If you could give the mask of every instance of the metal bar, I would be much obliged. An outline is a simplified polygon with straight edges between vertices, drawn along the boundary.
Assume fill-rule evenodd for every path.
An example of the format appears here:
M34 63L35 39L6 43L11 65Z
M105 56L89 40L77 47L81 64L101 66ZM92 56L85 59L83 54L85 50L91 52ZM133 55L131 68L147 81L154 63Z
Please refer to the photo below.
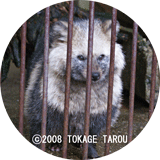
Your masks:
M112 11L112 23L111 40L111 44L110 59L110 63L109 78L108 95L107 114L106 131L106 135L109 135L106 138L105 151L105 155L108 155L109 153L110 142L109 144L108 142L108 138L110 134L111 122L112 105L112 101L113 89L114 71L114 67L115 53L115 47L116 37L116 33L117 17L117 9L113 8Z
M152 68L151 83L150 98L149 113L149 120L150 118L151 117L154 110L154 106L155 92L156 81L156 77L157 63L157 58L154 50L153 48L152 63Z
M27 22L26 22L22 25L21 36L21 60L20 75L20 96L19 111L19 130L22 135L23 133L23 123L24 107L24 100L25 84L25 68L26 52L26 34L27 26Z
M48 88L48 63L49 59L48 61L49 53L49 35L50 19L50 7L49 7L45 9L45 30L44 47L44 60L43 77L43 96L42 113L42 117L41 132L41 136L46 135L46 131L47 115L47 104ZM45 143L42 143L41 146L41 148L44 152L45 150Z
M134 21L133 28L133 34L132 49L132 53L131 68L130 86L130 90L129 103L129 118L128 133L128 143L132 141L133 127L133 121L134 105L135 90L135 86L136 70L136 65L137 49L137 42L138 30L138 26Z
M95 2L91 1L90 0L90 5L89 22L89 33L88 37L89 35L88 42L88 50L87 67L87 74L86 91L86 95L85 112L85 121L84 134L87 138L89 134L90 113L90 107L91 91L91 86L92 64L93 45L93 41L94 25L94 18L95 6ZM82 159L84 160L88 159L88 143L84 143L83 148L83 154Z
M65 98L64 107L65 105L64 112L64 118L63 135L63 141L62 156L63 158L67 158L67 143L68 127L68 123L69 107L70 90L71 68L71 64L72 48L72 44L73 28L73 21L74 5L74 1L70 1L69 4L69 11L68 28L68 36L67 51L67 55L66 72L66 76L65 93Z

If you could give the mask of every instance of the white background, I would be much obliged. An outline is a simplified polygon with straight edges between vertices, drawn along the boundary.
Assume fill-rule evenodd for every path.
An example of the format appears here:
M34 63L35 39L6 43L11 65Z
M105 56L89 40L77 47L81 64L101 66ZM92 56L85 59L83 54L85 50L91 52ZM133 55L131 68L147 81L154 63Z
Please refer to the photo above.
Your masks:
M14 34L21 25L29 18L34 14L40 10L46 7L56 3L63 2L58 0L49 0L45 1L33 0L22 1L18 0L6 0L0 2L1 9L0 10L0 63L2 62L3 56L9 42ZM160 44L159 35L160 37L159 28L159 18L160 14L159 7L159 1L155 0L150 1L142 0L117 0L99 1L97 2L105 3L118 9L126 14L136 22L143 30L147 35L152 43L159 60L160 58ZM48 154L38 149L32 145L24 138L20 134L16 129L10 120L7 114L3 104L1 96L0 97L0 149L1 153L0 155L1 159L13 159L20 160L22 159L26 160L31 159L35 159L42 160L47 159L47 160L55 158L56 159L61 159ZM159 135L160 131L160 124L159 126L160 118L160 110L159 106L160 102L159 102L152 117L150 121L145 128L140 134L137 138L128 145L122 149L111 155L107 156L107 160L114 159L120 159L127 160L131 158L134 159L152 159L156 160L160 158L159 149L160 139ZM102 160L106 158L106 157L103 157Z

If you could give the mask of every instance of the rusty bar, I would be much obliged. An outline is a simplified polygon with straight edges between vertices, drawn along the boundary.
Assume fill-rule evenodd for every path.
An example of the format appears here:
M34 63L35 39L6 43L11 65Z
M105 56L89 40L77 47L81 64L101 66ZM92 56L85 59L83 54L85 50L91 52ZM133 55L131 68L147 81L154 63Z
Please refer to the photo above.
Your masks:
M68 28L68 36L67 51L67 55L66 72L66 76L65 93L65 98L64 107L65 105L64 112L64 117L63 134L63 141L62 156L63 158L67 158L67 143L68 127L68 123L69 107L70 90L71 68L71 64L72 48L72 44L73 28L73 21L74 5L74 1L70 1L69 4L69 11Z
M155 92L156 81L156 77L157 63L157 58L154 50L153 48L152 63L152 68L151 83L150 98L149 113L149 120L150 118L151 117L154 110L154 106Z
M91 1L90 0L90 5L89 22L89 33L88 37L89 35L88 42L88 50L87 67L87 74L86 91L86 95L85 112L85 119L84 134L87 138L89 134L90 113L90 107L91 91L91 83L92 67L92 59L93 45L93 41L94 25L94 18L95 6L95 2ZM88 159L88 143L84 143L83 148L83 152L82 159L84 160Z
M128 132L128 143L132 141L133 127L133 120L134 108L134 104L135 90L135 86L136 70L136 65L137 49L137 42L138 30L138 26L134 21L133 28L133 34L132 49L132 53L131 66L131 70L130 85L130 89L129 104L129 117Z
M49 53L49 35L50 19L50 7L47 7L45 10L45 30L44 47L44 59L43 76L43 96L42 113L42 117L41 132L41 136L46 135L46 131L47 115L47 104L48 88L48 63L49 59L48 61ZM41 146L41 148L44 152L45 150L45 143L42 143Z
M24 107L24 100L25 84L25 68L26 52L26 34L27 26L27 22L26 22L22 25L21 36L21 60L20 75L20 96L19 111L19 130L22 135L23 135L23 123Z
M116 37L116 33L117 17L117 9L113 8L112 11L112 23L111 40L111 45L110 58L111 56L110 61L109 79L108 94L108 101L107 114L106 131L106 135L108 135L106 140L105 149L105 155L108 155L109 153L110 142L109 144L108 142L108 138L110 134L111 126L111 120L112 106L112 102L113 88L114 72L114 68L115 52L115 47Z

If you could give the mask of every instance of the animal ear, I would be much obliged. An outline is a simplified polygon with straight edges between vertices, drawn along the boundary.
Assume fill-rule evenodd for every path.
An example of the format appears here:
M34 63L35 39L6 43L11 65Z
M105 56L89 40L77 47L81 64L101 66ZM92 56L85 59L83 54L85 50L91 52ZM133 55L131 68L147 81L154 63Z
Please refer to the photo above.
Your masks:
M54 42L59 42L60 43L67 42L68 27L68 22L64 21L59 21L55 22L53 26L52 31L50 34L50 37L52 37Z
M67 30L68 28L68 22L64 21L58 21L54 23L54 30L59 31L63 30Z
M107 38L111 38L111 30L112 24L112 20L107 20L103 22L102 25L103 32L109 37ZM118 21L117 22L116 29L116 33L120 32L119 31L120 25Z

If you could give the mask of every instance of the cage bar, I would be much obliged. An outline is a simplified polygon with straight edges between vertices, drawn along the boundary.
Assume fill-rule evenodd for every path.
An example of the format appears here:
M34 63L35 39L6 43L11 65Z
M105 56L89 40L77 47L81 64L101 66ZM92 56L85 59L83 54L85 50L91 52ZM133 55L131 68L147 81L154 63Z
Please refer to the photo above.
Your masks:
M90 0L90 4L89 19L89 33L88 37L89 35L88 42L88 49L87 66L87 73L86 90L86 94L85 111L85 123L84 130L84 134L87 138L89 136L89 132L90 116L90 107L91 91L91 85L92 69L92 63L93 47L93 41L94 25L94 18L95 6L95 2L91 1ZM88 159L88 143L85 142L83 145L83 154L82 159L84 160Z
M112 11L112 22L111 39L111 46L110 57L110 61L109 78L108 95L107 114L106 131L106 135L110 135L111 125L111 120L112 106L112 102L113 88L114 72L114 68L115 52L115 47L116 37L116 33L117 17L117 9L113 8ZM105 155L108 155L109 154L109 150L110 144L108 142L108 138L109 136L106 137L105 151Z
M134 108L134 104L135 90L135 86L136 70L136 65L137 49L137 44L138 30L138 26L134 21L133 26L133 34L132 49L132 53L131 66L131 70L130 85L130 89L129 104L129 117L128 132L128 143L132 141L133 127L133 120Z
M67 56L66 69L66 77L65 92L64 113L63 136L63 144L62 157L67 159L67 142L69 114L69 99L70 91L71 69L72 43L73 29L73 21L74 5L74 1L69 1L69 8L68 31ZM91 90L92 60L93 44L94 22L95 2L91 1L90 0L89 29L88 47L87 70L86 95L85 112L85 118L84 134L87 138L89 134L90 114L90 108ZM45 28L44 51L44 57L43 80L43 100L42 113L41 136L46 135L47 111L48 76L49 50L49 38L50 16L50 6L45 11ZM131 70L130 85L129 108L129 113L128 136L128 143L132 141L133 129L134 100L135 94L135 88L136 68L137 46L138 26L134 21L133 26L133 34L132 51ZM114 7L112 13L112 21L111 44L111 48L110 65L109 76L108 97L107 112L106 135L109 135L110 135L111 127L112 99L113 90L114 72L115 48L116 36L117 11ZM20 82L20 92L19 115L19 130L22 135L23 133L23 127L24 105L25 79L25 69L26 47L26 39L27 21L22 25L21 36L21 59ZM157 58L153 48L152 65L151 88L150 95L149 118L149 120L154 110L155 89L156 83ZM84 160L88 159L88 143L85 142L83 145L83 152L82 159ZM106 138L105 151L105 155L109 155L109 149L110 145L108 142L108 136ZM45 152L45 143L41 143L41 149Z
M153 48L152 63L152 68L151 83L150 98L149 113L149 120L150 118L151 117L154 110L154 106L155 92L156 81L156 77L157 63L157 58L154 50Z
M50 7L47 7L45 10L45 30L44 47L44 59L43 76L43 96L42 113L42 117L41 132L41 136L46 135L46 131L47 115L47 104L48 88L48 64L49 58L48 60L49 54L49 35L50 19ZM44 152L45 150L45 143L41 143L41 148Z
M65 105L64 112L64 118L63 135L63 141L62 156L63 158L67 158L67 143L68 127L68 122L69 116L68 118L69 112L69 105L70 91L70 87L71 71L71 64L72 48L72 44L73 28L73 21L74 5L74 1L70 1L69 4L69 11L68 28L68 36L67 51L67 55L66 72L66 76L65 93L65 100L64 105L65 103L64 107Z
M19 110L19 131L23 136L23 124L24 108L24 101L25 85L25 68L26 52L26 38L27 22L26 22L22 25L21 32L21 59L20 74L20 95L19 93L20 97Z

